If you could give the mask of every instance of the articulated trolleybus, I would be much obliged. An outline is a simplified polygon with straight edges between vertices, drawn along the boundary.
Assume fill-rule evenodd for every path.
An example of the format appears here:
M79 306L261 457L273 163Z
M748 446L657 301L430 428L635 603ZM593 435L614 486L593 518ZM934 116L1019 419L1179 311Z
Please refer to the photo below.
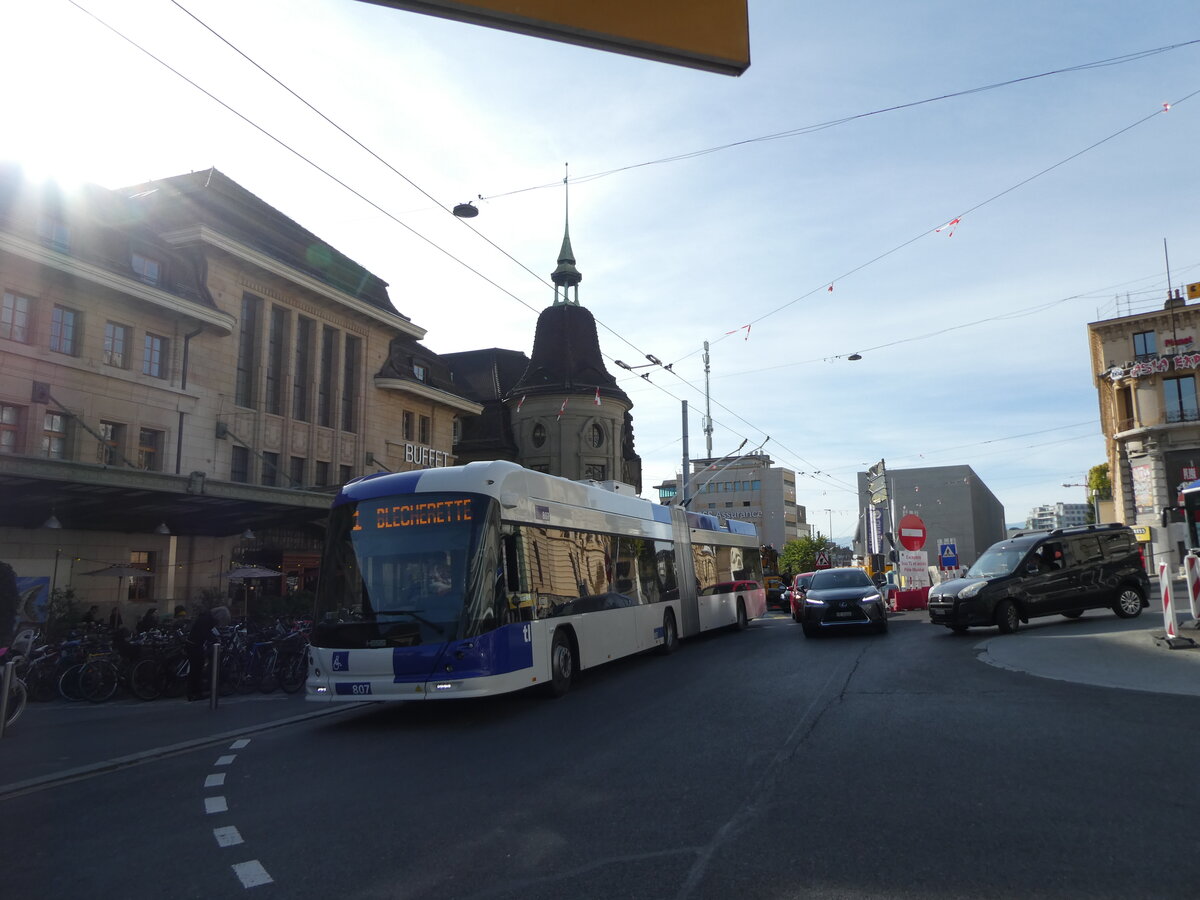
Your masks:
M754 525L660 505L619 492L622 487L572 481L498 461L362 477L344 486L333 503L318 592L306 697L315 701L402 700L483 696L541 685L553 695L565 694L580 671L650 648L672 653L680 638L723 626L739 629L766 611L758 539Z

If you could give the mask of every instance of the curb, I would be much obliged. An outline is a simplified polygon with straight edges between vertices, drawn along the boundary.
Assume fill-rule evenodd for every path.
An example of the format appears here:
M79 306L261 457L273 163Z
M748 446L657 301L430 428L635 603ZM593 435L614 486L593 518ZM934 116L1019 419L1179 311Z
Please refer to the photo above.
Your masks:
M78 767L47 775L8 784L0 785L0 801L118 770L221 743L247 735L260 733L304 721L342 713L372 705L371 701L353 704L338 705L333 708L316 710L287 718L211 735Z

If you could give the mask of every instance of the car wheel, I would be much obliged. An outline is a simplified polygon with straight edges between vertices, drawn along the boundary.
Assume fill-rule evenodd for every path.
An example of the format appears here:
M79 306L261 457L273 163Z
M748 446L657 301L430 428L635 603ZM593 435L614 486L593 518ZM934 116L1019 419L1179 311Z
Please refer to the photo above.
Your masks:
M658 652L662 655L669 655L673 653L678 649L679 641L678 633L673 610L669 609L664 614L662 630L663 632L663 642L658 648Z
M1063 616L1069 619L1076 619L1082 616L1084 610L1080 609L1075 609L1073 610L1069 610L1062 612Z
M1115 614L1121 618L1134 618L1141 614L1143 606L1143 598L1141 592L1136 588L1127 586L1122 588L1112 608Z
M801 621L800 616L797 610L793 609L791 611L791 615L794 621L798 623Z
M819 627L807 622L801 622L803 633L806 638L811 638L819 636Z
M560 628L555 633L552 644L550 657L551 667L551 682L547 685L552 696L559 697L564 695L570 690L575 672L574 654L572 648L572 644L564 629Z
M995 611L995 620L1001 634L1010 634L1018 630L1020 623L1019 612L1012 600L1004 599L998 604Z

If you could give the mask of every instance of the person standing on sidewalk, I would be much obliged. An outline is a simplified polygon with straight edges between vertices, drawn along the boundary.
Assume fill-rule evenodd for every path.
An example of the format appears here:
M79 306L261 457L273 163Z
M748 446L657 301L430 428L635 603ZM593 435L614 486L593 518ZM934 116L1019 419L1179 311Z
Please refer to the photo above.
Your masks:
M185 643L185 649L189 664L187 695L189 701L202 699L204 695L204 670L206 655L206 649L211 642L220 638L219 628L227 626L230 620L228 607L220 606L210 610L206 609L201 612L193 624Z

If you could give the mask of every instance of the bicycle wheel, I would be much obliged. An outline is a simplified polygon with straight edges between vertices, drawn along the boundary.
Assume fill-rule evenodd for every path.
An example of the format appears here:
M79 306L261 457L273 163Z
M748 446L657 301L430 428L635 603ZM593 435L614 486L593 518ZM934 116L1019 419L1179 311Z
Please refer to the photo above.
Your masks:
M280 670L279 683L283 691L290 694L298 692L304 687L307 676L307 664L306 653L296 653L282 657L278 665Z
M64 700L73 701L83 700L79 684L79 674L84 665L76 663L70 666L59 677L57 686L59 694Z
M235 693L240 682L241 674L241 662L238 656L232 653L226 653L221 656L218 686L218 695L226 697Z
M35 702L47 702L59 696L57 685L58 677L55 668L48 665L35 665L30 670L25 680L28 699Z
M6 726L12 726L24 711L27 701L28 691L23 680L14 676L9 689Z
M129 673L129 687L134 695L143 700L153 700L161 695L163 688L163 665L155 658L144 658L136 662Z
M119 679L119 675L115 666L107 660L94 660L83 665L78 675L79 691L83 698L95 703L104 702L111 698L116 691Z
M171 698L176 698L182 695L185 690L190 669L189 662L186 656L181 655L167 659L163 667L163 682L162 695Z
M257 685L259 690L263 693L271 693L275 691L279 685L279 677L277 669L279 662L277 658L273 657L269 657L265 669L262 673Z

